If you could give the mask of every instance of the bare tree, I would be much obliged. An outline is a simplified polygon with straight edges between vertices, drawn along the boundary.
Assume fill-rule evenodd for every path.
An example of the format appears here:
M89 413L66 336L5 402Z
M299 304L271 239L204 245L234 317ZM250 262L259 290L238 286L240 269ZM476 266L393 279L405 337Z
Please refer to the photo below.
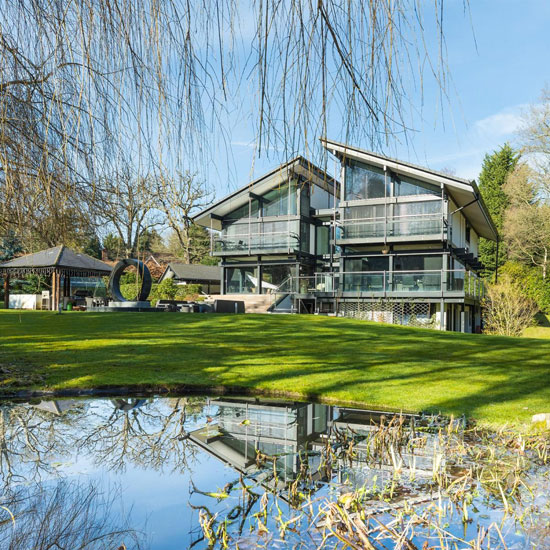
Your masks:
M211 204L212 194L207 188L204 182L198 179L195 175L188 172L180 173L178 172L175 177L163 177L158 179L156 189L158 205L166 218L167 224L173 232L182 250L185 263L191 263L191 252L192 244L191 240L192 214Z
M544 189L549 185L544 175L530 168L528 164L522 163L512 172L503 188L509 199L509 206L505 212L503 230L504 237L508 244L509 255L513 259L522 260L541 268L544 280L547 275L550 258L550 206L544 197Z
M520 336L526 328L533 324L534 318L538 310L536 304L522 293L522 289L508 277L503 277L498 284L489 285L484 303L484 325L486 333L509 336Z
M99 218L105 222L109 228L114 228L124 249L119 252L129 257L137 257L141 238L144 238L148 231L163 225L164 219L162 212L158 210L158 196L155 190L155 185L150 177L143 177L132 173L129 167L123 172L117 174L110 178L103 180L99 186L97 214Z
M410 126L405 102L421 91L425 75L436 80L445 98L446 80L442 0L424 8L417 0L346 2L339 0L292 0L285 2L254 0L244 4L231 0L198 0L194 2L143 0L3 0L0 18L0 229L30 230L40 212L71 212L93 225L97 185L122 169L128 157L138 178L194 165L207 167L230 140L234 120L245 120L254 128L256 153L275 154L283 161L298 153L319 151L315 139L327 131L329 116L338 117L341 139L357 138L381 149L389 136L405 136Z
M524 116L523 126L520 131L520 137L523 147L523 152L529 156L530 163L535 169L541 177L538 192L543 193L546 199L550 199L550 87L545 87L541 93L539 102L530 106Z
M106 496L91 483L84 485L74 481L51 481L47 484L17 485L8 502L2 501L2 510L8 518L7 509L14 516L12 521L3 519L0 523L0 545L11 550L25 550L29 548L36 550L45 550L57 548L88 550L102 550L120 548L127 548L126 543L132 548L145 548L145 535L128 526L128 518L114 520L116 507L123 496L119 493Z

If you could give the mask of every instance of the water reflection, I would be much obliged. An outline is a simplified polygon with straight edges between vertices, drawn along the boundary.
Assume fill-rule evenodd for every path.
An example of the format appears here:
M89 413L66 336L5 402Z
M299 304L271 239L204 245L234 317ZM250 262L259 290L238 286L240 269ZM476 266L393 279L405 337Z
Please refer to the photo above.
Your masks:
M88 511L103 511L103 520L95 523L124 533L135 549L147 539L153 549L219 546L255 547L259 544L277 547L334 547L364 543L366 536L374 548L397 548L396 539L409 540L411 545L430 547L435 532L439 540L470 541L485 533L478 547L505 548L524 548L548 529L548 439L523 440L518 448L515 439L494 441L493 435L464 433L462 422L427 416L400 415L293 401L194 397L128 398L44 401L24 404L5 404L0 407L0 471L4 506L21 511L32 530L49 515L37 512L32 518L17 503L39 497L41 502L60 503L58 513L72 501L66 495L93 494ZM12 524L0 522L0 541L10 541ZM99 541L74 547L103 549ZM37 540L32 548L49 547ZM394 526L382 531L381 524ZM135 534L145 530L146 538Z

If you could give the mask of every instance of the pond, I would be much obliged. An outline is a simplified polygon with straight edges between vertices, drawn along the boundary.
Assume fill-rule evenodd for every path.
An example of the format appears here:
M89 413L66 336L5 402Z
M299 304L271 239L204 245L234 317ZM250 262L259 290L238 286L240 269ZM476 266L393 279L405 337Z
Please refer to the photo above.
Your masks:
M450 548L550 548L550 498L549 439L542 434L526 437L510 432L491 433L465 427L461 419L406 415L290 401L248 398L187 396L183 397L73 399L0 405L0 468L1 480L0 549L77 549L293 548L429 549Z

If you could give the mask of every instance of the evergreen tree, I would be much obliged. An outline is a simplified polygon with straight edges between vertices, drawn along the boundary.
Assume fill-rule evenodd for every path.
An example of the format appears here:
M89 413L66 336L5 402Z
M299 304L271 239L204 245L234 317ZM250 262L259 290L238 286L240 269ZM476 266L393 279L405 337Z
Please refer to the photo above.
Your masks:
M83 245L83 252L88 255L97 259L101 259L101 243L97 235L92 235L88 238L87 238Z
M503 189L509 174L513 171L517 164L520 156L507 142L498 150L485 156L479 178L479 187L481 195L487 207L500 236L502 232L504 213L508 205L508 199ZM491 279L494 275L496 264L496 243L481 237L479 246L480 250L479 258L485 267L484 276ZM499 242L499 267L506 263L507 253L504 244Z
M22 253L23 251L23 247L19 238L12 230L9 230L6 235L0 238L0 262L7 261Z

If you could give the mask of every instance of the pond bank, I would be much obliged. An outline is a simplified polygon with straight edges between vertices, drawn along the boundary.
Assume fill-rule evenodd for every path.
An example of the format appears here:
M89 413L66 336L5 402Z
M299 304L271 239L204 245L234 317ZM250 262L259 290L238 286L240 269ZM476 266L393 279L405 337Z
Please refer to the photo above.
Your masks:
M311 316L166 314L153 316L125 313L107 314L0 311L0 364L2 380L0 392L6 395L61 395L124 388L125 393L144 392L154 393L200 391L218 394L222 391L248 395L269 395L399 410L440 412L446 415L466 415L482 425L497 427L504 425L527 426L533 414L547 412L550 401L550 341L457 334L376 324L348 319Z

